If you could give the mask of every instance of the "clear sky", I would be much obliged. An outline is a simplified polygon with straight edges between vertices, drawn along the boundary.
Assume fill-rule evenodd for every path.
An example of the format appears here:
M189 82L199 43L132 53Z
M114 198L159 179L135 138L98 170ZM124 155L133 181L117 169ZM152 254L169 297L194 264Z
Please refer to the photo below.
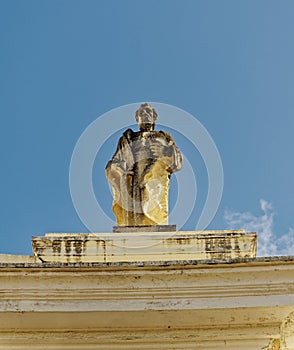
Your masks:
M294 248L294 210L293 161L294 139L294 2L290 0L202 0L185 1L159 0L138 1L44 0L0 0L0 107L1 123L0 156L1 162L0 253L31 254L31 235L42 235L46 232L87 232L72 203L69 188L69 167L72 153L78 139L87 126L99 116L118 106L144 101L155 101L176 106L194 115L208 130L219 150L224 168L224 190L221 205L209 228L216 229L243 227L263 231L264 254L291 253L288 247ZM104 175L105 162L113 155L120 131L105 146L94 167L95 194L111 216L111 198ZM207 189L199 174L198 192L204 199ZM267 238L279 243L282 247L269 247ZM184 141L175 135L178 146L185 149ZM192 221L183 228L194 229ZM134 116L130 114L130 124L134 124Z

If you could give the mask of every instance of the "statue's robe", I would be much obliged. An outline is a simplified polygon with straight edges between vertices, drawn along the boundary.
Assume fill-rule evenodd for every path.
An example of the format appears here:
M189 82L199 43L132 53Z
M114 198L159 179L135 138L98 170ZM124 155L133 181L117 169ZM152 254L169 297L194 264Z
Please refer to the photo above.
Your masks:
M182 168L182 157L170 134L160 131L155 131L135 132L129 129L123 133L119 141L117 149L111 161L109 161L106 167L106 176L112 187L113 195L113 206L112 208L119 226L138 226L164 224L168 224L168 195L170 174Z

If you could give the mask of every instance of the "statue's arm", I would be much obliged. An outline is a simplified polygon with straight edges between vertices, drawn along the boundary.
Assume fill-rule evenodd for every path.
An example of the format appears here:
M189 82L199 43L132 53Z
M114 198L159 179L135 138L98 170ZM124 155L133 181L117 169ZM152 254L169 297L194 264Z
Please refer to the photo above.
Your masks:
M174 156L173 154L174 160L173 165L171 169L173 173L174 172L180 170L182 167L182 155L180 151L174 142L173 146Z
M116 185L118 187L122 178L123 178L131 173L130 164L132 164L131 154L130 149L130 144L132 137L133 132L130 128L123 133L123 134L119 140L116 151L113 156L111 160L107 163L106 168L106 174L109 181L112 185Z
M166 142L166 149L164 153L170 158L169 167L169 171L172 173L177 171L181 169L182 167L182 155L180 151L176 145L172 137L169 133L162 131L159 132L163 135L164 135Z
M116 151L113 156L111 160L107 162L106 169L106 174L107 178L111 185L112 185L118 188L120 187L120 182L122 177L125 175L126 171L126 162L123 158L122 152L124 140L123 139L124 136L122 136L119 141L118 144Z

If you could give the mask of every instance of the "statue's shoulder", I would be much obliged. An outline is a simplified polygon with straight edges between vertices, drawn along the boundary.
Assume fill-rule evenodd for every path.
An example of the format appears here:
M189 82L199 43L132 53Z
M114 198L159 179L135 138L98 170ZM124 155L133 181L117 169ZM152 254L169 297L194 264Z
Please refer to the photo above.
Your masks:
M122 137L126 138L129 142L130 141L132 140L134 135L134 131L133 130L129 128L130 129L128 129L124 132Z
M173 137L168 133L164 131L160 130L159 133L163 135L169 143L169 141L172 141L173 143Z
M119 143L129 142L127 143L129 143L133 141L134 135L135 132L131 129L130 128L128 129L127 130L123 132L122 136L120 138Z

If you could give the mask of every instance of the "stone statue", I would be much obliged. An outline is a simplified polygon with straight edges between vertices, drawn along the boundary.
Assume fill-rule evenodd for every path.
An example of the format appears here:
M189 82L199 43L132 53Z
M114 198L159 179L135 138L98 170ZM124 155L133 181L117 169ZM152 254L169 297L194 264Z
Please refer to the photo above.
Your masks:
M157 118L157 114L154 108L148 103L143 103L136 112L136 118L140 131L136 132L130 129L126 130L119 140L116 152L106 167L106 176L112 187L113 195L113 204L112 208L116 217L117 225L122 226L139 226L168 225L168 198L169 180L172 173L181 169L182 165L182 156L171 135L163 131L154 131Z

